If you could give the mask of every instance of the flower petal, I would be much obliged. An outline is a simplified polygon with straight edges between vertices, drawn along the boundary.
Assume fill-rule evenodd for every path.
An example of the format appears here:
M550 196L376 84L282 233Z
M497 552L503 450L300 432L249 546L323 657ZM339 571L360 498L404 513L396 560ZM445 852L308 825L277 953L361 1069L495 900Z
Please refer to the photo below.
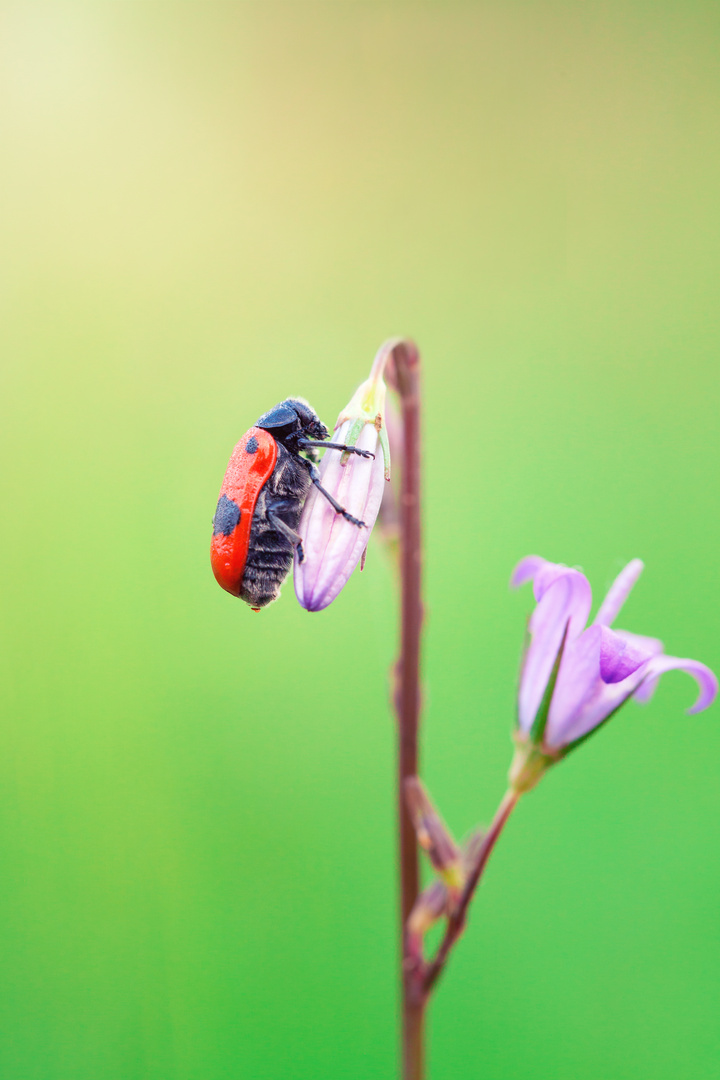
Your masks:
M599 678L601 633L598 627L590 627L567 645L559 673L545 731L545 744L555 749L564 745L568 740L566 730L582 707L586 699L594 694Z
M585 577L577 571L547 563L539 569L544 575L547 568L563 570L543 589L541 597L529 621L531 640L523 662L518 700L518 722L522 732L529 733L542 700L562 642L567 630L567 645L580 634L587 618L591 604L590 586ZM561 669L566 665L564 658Z
M589 582L580 572L564 565L545 561L535 574L533 590L536 601L539 602L551 586L560 578L575 575L583 580L587 586L588 593L591 599ZM587 619L589 609L583 620L583 627Z
M647 652L649 656L655 656L663 653L664 649L663 642L659 639L652 637L637 634L624 630L616 629L611 632L624 640L630 644Z
M642 668L627 679L615 684L605 684L599 678L592 694L587 699L576 715L566 721L563 727L563 741L560 745L567 747L588 735L612 716L633 694L634 688L642 679Z
M606 684L598 677L595 683L588 686L584 698L575 712L560 716L552 728L551 723L554 719L551 714L548 724L547 744L557 749L572 744L598 727L607 719L631 696L642 681L645 668L642 666L626 679L614 684Z
M687 714L695 714L707 708L714 700L718 691L718 680L714 673L705 665L698 661L661 655L653 657L648 666L647 673L650 680L656 685L659 675L670 670L683 670L695 679L699 688L699 696L693 705L687 710ZM642 696L636 690L636 697ZM654 688L653 684L650 694Z
M627 631L616 630L615 633L621 637L637 644L652 656L661 655L665 649L662 640L646 636L637 635ZM659 676L644 674L643 678L633 696L639 702L646 703L651 699L657 687Z
M610 626L623 606L629 594L644 568L644 563L639 559L633 559L620 573L612 584L593 621L594 624Z
M545 744L554 749L559 749L586 735L602 723L642 684L651 661L662 649L662 643L656 640L593 624L568 647L561 666L545 733Z
M642 681L633 695L636 701L642 704L648 703L654 694L659 682L659 676L652 676L648 675Z
M633 635L616 633L603 624L600 628L600 677L607 685L620 682L627 678L654 655L656 651L641 644L642 639Z

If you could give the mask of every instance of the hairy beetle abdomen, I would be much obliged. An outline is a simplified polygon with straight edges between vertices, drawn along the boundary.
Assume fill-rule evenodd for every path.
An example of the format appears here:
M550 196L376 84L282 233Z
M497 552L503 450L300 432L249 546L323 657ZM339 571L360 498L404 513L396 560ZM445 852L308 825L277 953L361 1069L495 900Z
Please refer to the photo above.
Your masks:
M247 559L242 580L239 597L254 608L262 608L276 599L292 564L294 552L293 542L274 526L272 516L279 518L293 531L297 530L303 506L310 484L308 469L279 442L276 466L259 494L252 518Z

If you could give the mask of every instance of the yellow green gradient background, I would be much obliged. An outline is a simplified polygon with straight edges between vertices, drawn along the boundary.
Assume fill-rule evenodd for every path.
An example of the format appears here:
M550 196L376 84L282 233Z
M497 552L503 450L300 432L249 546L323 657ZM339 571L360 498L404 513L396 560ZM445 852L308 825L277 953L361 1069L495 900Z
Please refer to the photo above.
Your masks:
M619 625L663 638L669 651L720 667L717 498L720 223L720 11L711 3L109 3L3 5L0 9L2 557L0 561L0 1076L6 1080L359 1080L395 1075L394 725L387 704L387 672L395 647L396 598L391 563L375 537L365 569L324 614L302 612L288 581L281 602L257 616L216 587L208 563L210 523L226 461L237 437L276 400L300 392L332 423L387 335L412 334L424 354L426 585L424 772L432 792L458 835L493 814L508 766L517 663L531 593L508 594L511 567L528 552L584 567L598 596L627 559L640 555L648 566ZM706 1080L720 1075L720 710L687 719L694 686L680 673L667 676L649 707L631 706L523 801L492 861L467 933L434 1000L430 1034L432 1080Z

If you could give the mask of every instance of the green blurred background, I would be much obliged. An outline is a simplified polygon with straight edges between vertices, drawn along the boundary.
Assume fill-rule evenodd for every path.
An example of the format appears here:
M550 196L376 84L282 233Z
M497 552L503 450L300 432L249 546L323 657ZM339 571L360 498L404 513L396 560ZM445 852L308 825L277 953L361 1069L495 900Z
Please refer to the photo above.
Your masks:
M387 335L412 334L424 354L427 584L425 778L457 834L490 817L505 786L517 661L531 593L508 594L511 567L529 551L584 567L598 597L626 560L639 554L648 566L619 625L663 638L669 651L720 667L717 498L720 223L720 11L702 3L363 3L71 2L2 4L0 25L2 442L0 857L0 1076L5 1080L363 1080L395 1075L394 729L386 698L397 611L392 566L376 538L363 574L320 616L301 611L288 582L280 604L257 616L216 587L207 562L211 519L228 455L239 435L276 400L300 392L332 423ZM431 1017L432 1080L719 1077L720 712L685 718L695 687L672 673L646 709L633 705L523 802L492 862L468 931L437 994Z

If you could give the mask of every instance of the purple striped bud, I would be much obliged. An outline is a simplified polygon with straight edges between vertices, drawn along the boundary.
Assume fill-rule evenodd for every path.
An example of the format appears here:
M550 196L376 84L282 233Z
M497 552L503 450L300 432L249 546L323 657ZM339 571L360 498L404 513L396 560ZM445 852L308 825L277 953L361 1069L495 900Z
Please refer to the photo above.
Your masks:
M300 604L309 611L319 611L328 606L339 594L363 555L378 514L386 482L390 476L389 448L384 422L386 388L383 378L384 367L396 342L390 341L381 347L374 361L369 378L358 389L346 408L339 416L332 441L358 447L375 455L373 460L336 450L326 450L319 468L319 482L351 516L363 522L363 528L339 515L318 488L312 488L306 500L298 530L302 542L304 559L301 563L296 552L294 571L295 591Z

